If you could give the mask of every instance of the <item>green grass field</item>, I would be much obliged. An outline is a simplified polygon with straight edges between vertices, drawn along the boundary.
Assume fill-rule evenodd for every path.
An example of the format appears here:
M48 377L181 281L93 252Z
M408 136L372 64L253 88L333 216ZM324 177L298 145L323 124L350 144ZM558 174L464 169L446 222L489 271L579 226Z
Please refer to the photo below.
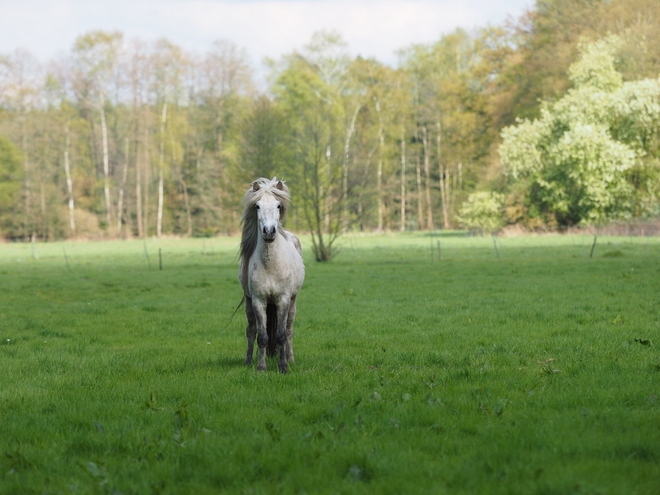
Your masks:
M341 254L331 263L317 264L306 250L307 278L299 298L294 345L297 361L286 376L279 373L274 359L264 374L243 366L245 347L243 312L226 325L242 295L236 278L238 238L38 244L0 244L0 494L150 494L247 493L658 494L660 486L660 238L600 238L591 259L591 237L558 236L499 239L497 258L491 238L409 234L386 236L344 236Z

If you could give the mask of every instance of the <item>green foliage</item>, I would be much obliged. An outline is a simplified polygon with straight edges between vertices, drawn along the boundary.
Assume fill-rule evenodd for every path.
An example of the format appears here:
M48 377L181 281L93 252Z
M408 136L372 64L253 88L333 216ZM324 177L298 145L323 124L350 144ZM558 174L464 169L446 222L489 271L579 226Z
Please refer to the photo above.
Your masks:
M117 31L109 32L99 30L89 32L77 37L73 46L73 67L75 74L77 90L82 97L89 98L93 95L95 100L92 104L98 107L103 105L109 82L113 75L113 72L118 61L123 34ZM88 100L85 104L91 104Z
M243 315L224 328L242 293L236 277L236 238L218 238L199 240L130 241L106 243L37 243L40 260L33 260L29 244L0 244L0 365L3 429L0 438L0 493L392 493L561 493L578 492L655 494L660 473L660 435L657 424L660 378L657 349L660 308L652 294L659 294L658 239L598 238L605 249L623 251L624 257L585 257L580 243L568 236L502 239L502 258L495 260L489 238L441 236L443 261L432 262L427 234L387 235L354 237L333 265L314 263L308 238L302 239L309 272L299 300L295 339L296 363L287 376L243 367L245 340ZM153 262L160 247L164 258L161 272ZM145 249L151 254L152 271L144 258Z
M581 58L572 65L569 72L575 87L557 102L543 104L540 118L534 121L525 120L502 130L502 143L499 150L506 172L513 180L526 179L533 183L528 199L542 211L553 214L559 224L596 223L613 218L630 216L635 210L634 184L630 180L629 172L641 163L642 157L655 151L660 110L660 80L647 80L624 84L614 65L614 49L622 43L621 37L611 36L606 39L582 46ZM651 195L655 197L658 192L650 190Z
M147 237L158 233L201 237L237 230L241 196L249 182L262 175L284 177L291 185L295 203L288 228L313 231L319 260L333 257L335 240L340 232L456 228L458 208L473 191L496 190L507 194L506 221L537 227L601 222L613 218L660 216L660 37L660 3L655 0L542 0L517 19L471 31L459 30L399 50L399 68L389 67L375 59L349 56L349 48L338 32L317 31L306 45L270 65L268 91L257 90L247 53L225 39L214 42L200 57L167 40L126 40L120 32L93 31L77 37L67 57L44 66L24 50L0 55L0 133L19 146L25 157L22 195L4 213L2 235L16 239L78 237ZM79 222L74 228L66 212L72 199Z
M262 96L252 102L249 110L243 117L241 124L240 157L240 165L237 170L241 175L241 183L248 183L259 177L272 178L285 169L289 160L290 151L287 145L288 129L283 115L280 109L266 96Z
M488 150L495 136L487 111L487 81L492 78L491 68L485 68L483 54L479 43L475 36L460 28L434 43L415 45L402 52L405 63L403 67L410 80L408 86L411 93L415 140L418 144L416 158L425 164L430 161L431 172L424 170L426 187L440 186L439 209L442 213L441 227L448 228L454 225L454 200L458 196L459 200L465 198L466 192L482 185ZM419 219L420 225L424 226L427 222Z
M291 150L290 159L284 168L290 180L295 197L300 198L299 204L306 221L305 225L312 233L313 248L317 261L329 261L336 253L334 245L341 228L341 215L344 200L341 196L341 122L343 115L341 81L346 71L344 58L334 52L341 47L341 40L329 34L314 39L307 58L295 54L288 58L286 66L279 75L275 85L276 101L286 120L288 127L288 143Z
M11 208L17 200L16 195L20 187L23 176L23 172L22 165L23 157L20 149L4 136L0 135L0 210L5 210Z
M487 233L494 233L501 229L504 225L503 215L504 195L496 192L489 192L481 191L469 195L464 203L460 207L457 219L464 228L471 230L475 230Z
M619 36L611 35L592 43L579 44L580 58L570 66L568 71L569 79L575 87L591 87L608 93L617 90L623 83L622 74L615 69L615 57L623 42Z
M18 219L14 215L17 203L19 203L21 195L20 194L24 170L22 165L23 157L20 149L4 136L0 135L0 233L11 234L16 232L16 223Z

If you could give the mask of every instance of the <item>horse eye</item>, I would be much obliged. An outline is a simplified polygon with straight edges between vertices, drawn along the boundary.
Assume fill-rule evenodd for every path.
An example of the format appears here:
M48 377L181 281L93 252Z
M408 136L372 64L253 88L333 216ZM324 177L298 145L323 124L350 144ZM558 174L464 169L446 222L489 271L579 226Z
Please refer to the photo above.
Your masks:
M279 209L281 209L281 204L278 204L277 207Z
M255 206L256 209L260 209L260 207L257 203Z

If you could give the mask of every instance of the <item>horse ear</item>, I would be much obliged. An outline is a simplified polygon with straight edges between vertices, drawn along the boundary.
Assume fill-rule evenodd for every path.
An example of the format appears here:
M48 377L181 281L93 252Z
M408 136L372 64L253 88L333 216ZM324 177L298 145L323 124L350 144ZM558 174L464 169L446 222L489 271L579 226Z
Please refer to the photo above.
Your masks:
M284 184L281 180L276 184L276 188L279 190L284 190Z
M257 181L255 181L252 186L252 190L256 192L257 191L261 188L260 187Z

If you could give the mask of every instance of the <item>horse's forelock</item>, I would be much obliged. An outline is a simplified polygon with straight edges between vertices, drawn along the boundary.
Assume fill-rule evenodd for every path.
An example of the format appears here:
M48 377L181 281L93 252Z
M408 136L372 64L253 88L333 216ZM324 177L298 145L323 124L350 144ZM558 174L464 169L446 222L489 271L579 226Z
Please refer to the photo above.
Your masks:
M282 205L282 211L281 216L284 215L289 206L290 200L290 192L284 181L279 181L276 177L271 180L263 178L258 179L252 183L252 187L248 189L243 198L243 205L244 209L242 219L244 223L248 218L254 214L254 206L258 201L262 199L265 194L269 194L275 197Z

